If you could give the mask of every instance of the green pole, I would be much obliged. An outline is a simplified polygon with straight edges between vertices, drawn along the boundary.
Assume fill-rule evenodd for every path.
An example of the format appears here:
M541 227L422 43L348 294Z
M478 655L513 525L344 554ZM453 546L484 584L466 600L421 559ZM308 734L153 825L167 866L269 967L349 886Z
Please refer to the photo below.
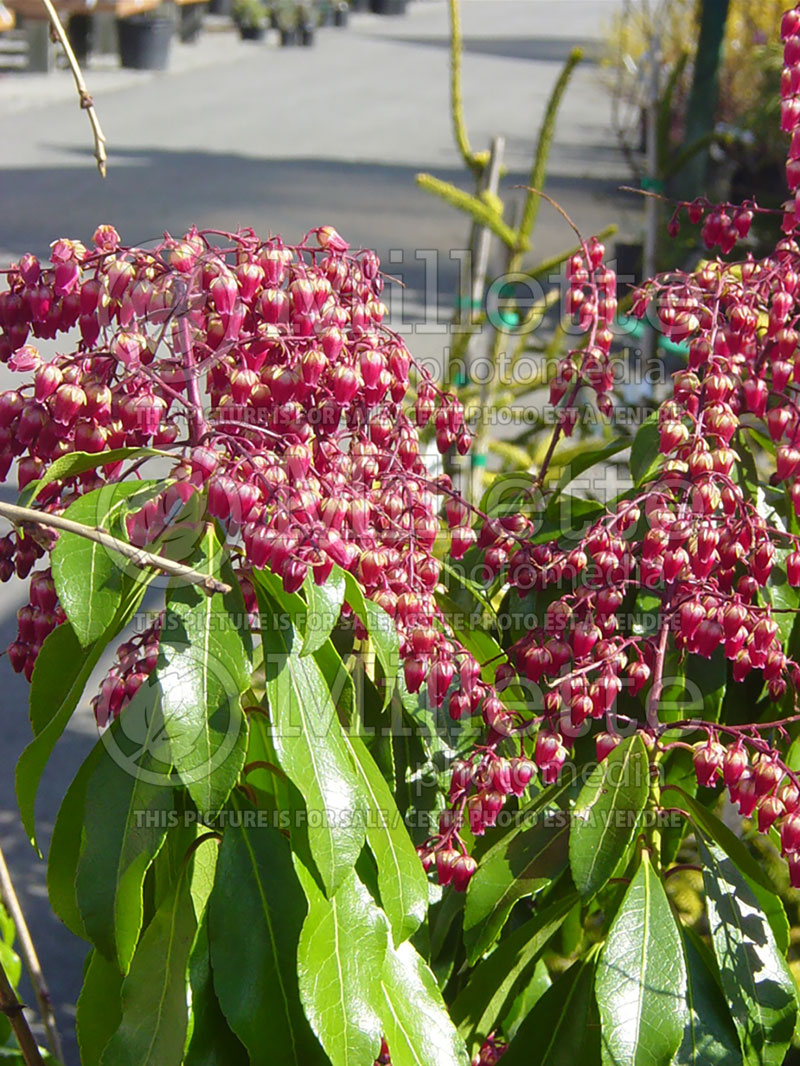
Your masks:
M729 0L700 0L700 25L692 83L688 102L686 127L683 148L688 148L700 138L712 132L718 99L718 82L726 24L729 8ZM707 175L708 153L706 149L694 154L675 178L675 194L682 199L690 199L704 192Z

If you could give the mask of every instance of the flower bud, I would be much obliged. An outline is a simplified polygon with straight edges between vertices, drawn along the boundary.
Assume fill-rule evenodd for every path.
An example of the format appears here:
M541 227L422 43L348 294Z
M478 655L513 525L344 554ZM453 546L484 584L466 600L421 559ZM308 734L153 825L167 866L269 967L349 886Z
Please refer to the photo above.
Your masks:
M460 855L455 861L452 866L451 882L454 889L459 892L465 892L468 885L477 868L477 863L475 859L468 855Z

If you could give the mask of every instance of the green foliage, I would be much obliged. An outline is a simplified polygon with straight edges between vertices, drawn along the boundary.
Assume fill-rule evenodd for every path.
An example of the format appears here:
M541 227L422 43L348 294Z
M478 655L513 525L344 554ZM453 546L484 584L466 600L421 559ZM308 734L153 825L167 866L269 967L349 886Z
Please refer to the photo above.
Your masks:
M443 809L448 763L472 740L401 682L397 630L351 576L334 567L328 583L289 593L269 570L252 572L261 625L251 634L242 597L170 583L155 670L82 764L57 814L47 867L51 906L70 929L93 945L78 1006L77 1027L83 1066L274 1066L371 1066L386 1039L395 1066L466 1066L489 1038L509 1043L504 1062L601 1066L780 1065L791 1040L798 1012L795 984L784 958L790 942L786 914L768 873L748 845L698 796L682 750L661 765L636 732L597 764L579 741L574 776L548 788L534 782L511 809L512 819L475 844L479 865L465 895L431 888L409 832ZM133 573L120 582L109 607L102 607L117 578L94 553L83 552L58 579L99 589L102 624L95 625L76 591L70 603L85 644L69 623L57 628L43 646L31 690L32 751L21 759L18 786L29 810L51 741L65 726L105 645L125 624L146 586ZM486 588L448 563L444 611L475 613L456 630L484 662L500 660L514 634L500 627L502 589ZM672 661L669 700L690 684L710 719L720 717L727 678L711 660ZM702 922L670 900L672 867L687 853L702 866L706 904ZM561 491L569 484L565 473L542 515L546 536L566 535L597 506ZM187 558L198 572L231 580L230 561L213 526L207 526ZM638 478L650 477L656 452L652 426L638 437L629 462ZM571 472L605 462L625 446L619 441L577 457ZM493 493L503 515L525 501L510 482ZM343 606L359 619L367 638L355 643L340 620ZM678 819L661 828L653 813L671 804ZM0 949L13 973L11 944ZM507 705L527 697L507 690Z
M695 776L696 736L746 738L761 753L771 732L799 744L791 697L776 713L763 697L764 678L731 685L727 657L671 639L672 629L645 663L635 638L664 626L665 594L636 584L626 546L583 584L560 616L544 575L555 569L553 545L568 553L601 515L642 541L650 485L663 471L658 414L629 436L608 431L590 444L550 437L538 479L506 471L476 497L491 536L532 523L529 545L506 538L504 561L492 570L482 541L457 562L438 543L429 563L431 623L403 627L387 551L370 560L387 577L382 609L358 579L369 567L332 568L319 586L316 562L297 574L251 566L235 519L196 521L205 512L206 488L164 541L195 574L229 584L228 594L173 580L154 590L154 575L84 539L64 534L52 553L54 583L67 619L47 636L35 664L30 699L31 741L18 763L16 785L23 822L32 839L38 784L108 645L124 633L127 647L141 651L132 623L146 593L161 597L163 613L153 667L77 771L54 822L46 879L53 912L90 947L76 1016L82 1066L370 1066L390 1053L393 1066L482 1066L501 1049L507 1066L782 1066L797 1026L799 997L787 959L797 948L771 863L780 828L764 833L761 854ZM512 228L497 197L421 176L420 182L504 242L507 267L527 279L561 261L524 267L540 200L531 190ZM126 538L126 517L163 490L163 483L131 480L89 492L69 505L68 516ZM512 678L532 616L548 626L542 642L552 663L560 639L590 643L598 659L551 678L545 703L535 662ZM787 538L798 526L782 488L758 485L760 457L742 446L729 481L749 487L752 509ZM796 657L798 594L789 581L789 551L780 545L767 593L781 641ZM431 644L443 627L453 639L441 667L448 684L412 692L409 646ZM612 606L595 613L604 630L584 622L582 593L613 588L642 631L615 648ZM550 96L532 166L531 186L543 185L558 109L579 56L572 54ZM488 161L470 148L461 107L458 10L453 0L453 120L465 164L483 179ZM611 460L629 477L616 501L580 496L577 479L606 470ZM33 503L52 481L88 474L101 460L81 452L58 460L24 498ZM21 975L12 928L0 910L0 963L15 984ZM529 468L538 429L527 439L501 443L498 454ZM540 548L529 588L510 579L504 565L528 564ZM471 691L495 684L496 697L474 705L461 671L469 667ZM105 463L147 459L147 449L122 449L104 455ZM414 552L411 526L397 521L397 553ZM625 678L607 705L597 680ZM590 731L603 718L605 748L594 751ZM451 666L470 708L452 702ZM429 491L417 469L406 477L416 494ZM593 699L566 687L580 675ZM660 556L673 549L667 532L654 545ZM617 672L610 669L611 653L627 657ZM314 518L314 538L332 533ZM575 573L590 562L575 551ZM11 1037L0 1015L0 1043ZM769 775L766 759L749 767Z

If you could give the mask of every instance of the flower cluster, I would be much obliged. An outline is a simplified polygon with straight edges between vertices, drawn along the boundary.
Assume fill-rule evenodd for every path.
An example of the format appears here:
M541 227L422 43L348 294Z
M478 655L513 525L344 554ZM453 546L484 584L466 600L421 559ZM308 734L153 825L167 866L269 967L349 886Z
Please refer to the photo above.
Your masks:
M525 694L514 701L493 696L482 703L488 736L469 758L453 765L449 808L441 815L439 832L421 852L427 866L436 865L440 882L462 888L476 867L458 833L465 823L476 836L493 824L509 796L519 796L536 771L543 785L556 781L578 738L597 725L597 758L602 761L621 739L620 729L639 729L649 748L669 749L659 711L668 662L684 664L689 656L726 658L735 684L757 672L767 698L779 704L789 692L796 713L800 668L786 650L787 633L775 588L800 585L800 539L779 515L778 490L800 518L800 333L800 249L792 204L784 211L784 236L770 255L733 264L708 260L690 274L676 271L650 281L634 294L634 315L655 315L663 333L688 347L688 367L675 374L671 398L661 404L651 428L654 459L635 488L613 503L577 537L543 540L525 515L485 518L478 535L489 580L499 579L536 606L541 623L512 644L497 674L497 689ZM738 731L727 750L713 729L694 757L702 785L723 780L744 815L755 814L763 832L778 821L793 884L800 884L800 816L797 812L798 780L754 727ZM580 361L571 353L564 373L552 384L551 399L571 411L581 386L593 388L601 405L608 399L605 380L594 375L598 341L612 324L597 288L612 292L612 277L592 240L567 266L572 285L568 305L589 335ZM800 5L784 18L785 70L782 85L783 128L793 135L787 174L793 193L800 185L800 11ZM679 206L694 223L704 220L702 238L726 253L749 231L754 204L711 206L705 200ZM752 443L771 441L758 457L775 491L773 502L758 487ZM556 426L550 453L574 418L572 413ZM704 729L702 721L688 721L669 728ZM583 291L594 282L594 297ZM528 750L524 738L536 735Z
M93 249L73 240L57 240L48 265L28 254L7 271L8 289L0 294L0 358L29 381L0 395L0 474L5 477L15 459L20 490L43 475L54 461L75 450L99 456L111 449L152 446L172 459L163 491L128 518L127 531L133 544L154 546L178 511L196 493L202 493L207 515L220 522L236 552L243 581L248 567L271 568L291 593L309 576L323 584L335 563L356 575L365 593L394 619L401 634L406 683L416 693L425 683L432 703L441 704L456 672L462 678L461 695L475 711L487 693L472 657L446 634L434 596L441 568L434 551L443 501L455 555L463 554L475 540L467 509L445 477L431 478L421 451L420 430L432 421L438 451L467 450L471 440L460 403L420 371L415 396L410 392L414 361L401 339L384 324L383 283L377 257L369 251L352 255L342 237L324 226L292 248L276 237L263 241L250 230L229 234L191 232L179 240L167 236L152 248L124 248L116 231L104 225L95 232ZM79 496L128 474L123 458L116 457L88 472L47 483L38 494L37 507L60 514ZM50 622L64 619L55 603L32 622L35 605L22 611L11 662L29 675ZM0 577L25 576L45 549L31 538L13 535L2 542ZM99 721L118 713L141 670L129 671L127 649L95 705ZM76 328L80 338L71 350L46 361L33 343L39 338L72 338Z
M18 637L8 648L9 659L15 671L24 673L29 682L38 651L46 638L65 618L63 610L58 602L55 586L49 569L35 571L30 580L30 602L17 611ZM12 550L11 538L5 538L3 544L6 551Z
M117 660L101 684L100 692L92 699L92 706L97 723L102 728L113 718L118 716L154 670L157 662L162 620L160 616L152 625L118 647L116 652Z

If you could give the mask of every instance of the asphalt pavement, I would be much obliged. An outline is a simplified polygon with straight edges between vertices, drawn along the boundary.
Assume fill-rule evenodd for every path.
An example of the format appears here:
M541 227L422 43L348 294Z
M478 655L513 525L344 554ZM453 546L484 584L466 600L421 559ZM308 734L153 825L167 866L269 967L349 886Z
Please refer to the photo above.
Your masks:
M404 18L353 15L347 29L323 28L314 47L281 49L270 43L241 42L232 28L219 21L194 44L174 44L171 68L162 74L120 70L112 57L98 56L87 64L86 77L108 140L109 177L102 182L95 169L88 121L78 107L68 71L33 76L0 66L0 265L28 250L43 255L60 235L88 240L99 222L112 222L129 244L198 226L229 230L241 225L298 239L313 226L332 224L354 245L374 248L404 285L392 298L393 317L417 355L435 357L444 348L458 261L451 254L466 245L467 219L415 186L420 170L469 186L451 135L448 99L448 20L445 0L413 0ZM464 103L472 144L482 150L496 133L507 138L507 171L500 185L514 202L529 170L533 142L547 97L571 46L584 45L588 57L573 76L559 119L546 187L587 235L616 220L627 237L636 237L641 221L639 204L616 191L630 177L611 129L611 105L597 57L597 39L621 0L463 0ZM27 687L0 658L0 837L45 968L67 1046L67 1066L79 1066L72 1029L85 948L49 913L43 869L19 828L13 789L13 765L31 735L26 713ZM37 812L45 845L63 792L96 735L87 696L57 747L41 786ZM545 258L571 242L571 235L554 211L542 210L533 255ZM25 598L21 584L0 585L0 646L5 647L16 635L15 612ZM0 486L0 498L14 499L14 485ZM0 388L8 387L10 375L2 370Z

